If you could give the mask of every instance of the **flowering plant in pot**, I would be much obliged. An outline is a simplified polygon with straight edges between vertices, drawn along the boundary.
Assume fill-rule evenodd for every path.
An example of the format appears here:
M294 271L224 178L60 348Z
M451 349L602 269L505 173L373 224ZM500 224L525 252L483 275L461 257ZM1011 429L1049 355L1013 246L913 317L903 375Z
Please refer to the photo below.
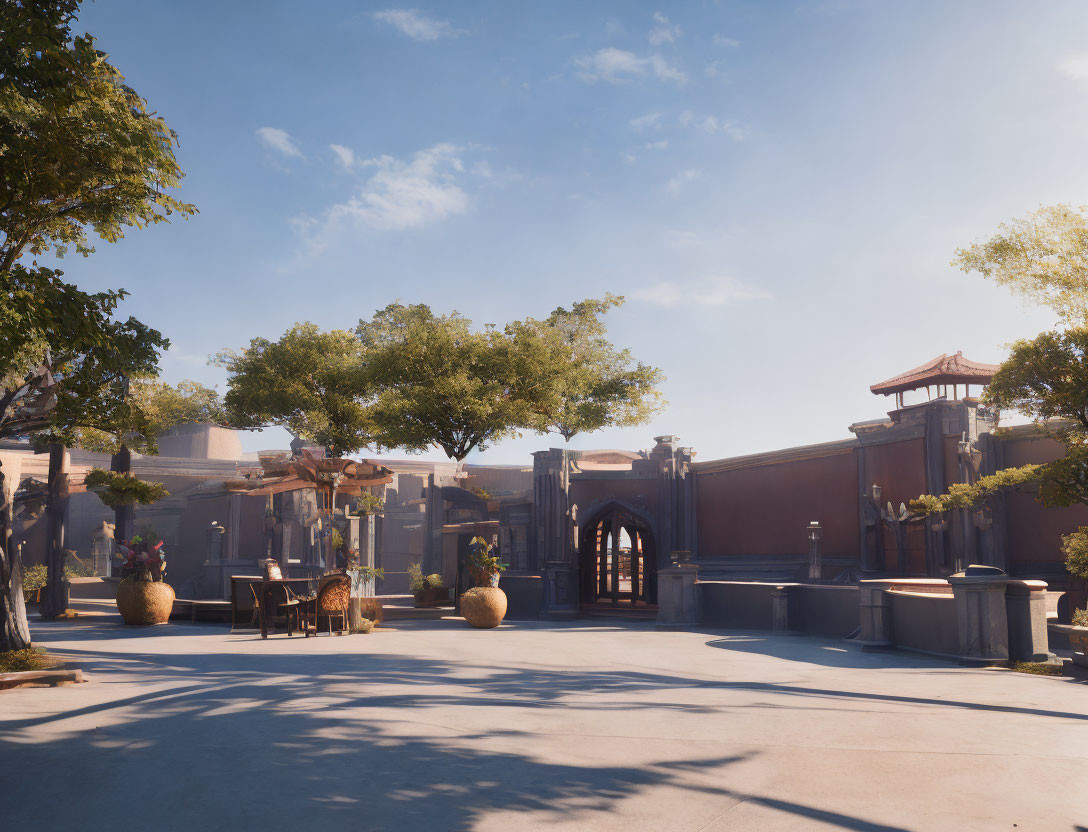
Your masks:
M118 547L118 557L122 559L121 573L122 581L118 587L116 604L126 624L160 624L168 622L175 596L173 588L164 581L166 560L162 539L153 544L136 534L131 540L123 541Z
M498 587L500 573L506 570L510 564L501 562L498 556L491 554L496 547L481 537L474 537L470 544L469 566L478 586Z

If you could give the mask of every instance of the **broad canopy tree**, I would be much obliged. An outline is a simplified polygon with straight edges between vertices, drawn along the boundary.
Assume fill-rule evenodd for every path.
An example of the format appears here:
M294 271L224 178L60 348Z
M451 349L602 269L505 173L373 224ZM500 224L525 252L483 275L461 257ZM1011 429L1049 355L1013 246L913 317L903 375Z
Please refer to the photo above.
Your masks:
M170 194L183 175L173 153L177 137L130 87L90 36L75 36L72 31L79 0L23 0L0 5L0 321L0 437L42 432L63 440L85 416L101 420L113 406L108 397L113 378L138 366L150 373L158 366L147 359L167 344L160 334L134 320L114 321L113 313L124 292L85 293L61 280L62 272L21 261L51 252L62 257L70 248L85 255L92 251L87 235L92 232L109 243L120 238L127 227L142 227L196 211ZM21 569L9 547L11 504L0 500L0 650L27 647L29 635L19 587Z
M610 296L575 304L570 310L559 308L543 321L532 319L478 329L462 314L435 315L428 306L393 303L360 322L353 335L344 331L321 332L314 324L297 324L276 343L256 338L242 353L225 353L219 359L231 375L225 401L234 425L242 427L281 425L341 456L363 448L419 451L436 446L456 461L525 430L540 433L556 430L568 439L577 433L611 426L643 423L657 408L660 371L633 361L628 351L613 348L600 317L623 299Z
M370 444L369 416L366 409L367 387L364 379L361 346L350 332L342 330L323 332L312 323L296 324L275 342L256 337L241 352L227 351L220 353L215 361L229 373L228 389L224 397L226 414L232 426L248 429L280 425L297 436L324 447L330 456L342 456L356 452Z

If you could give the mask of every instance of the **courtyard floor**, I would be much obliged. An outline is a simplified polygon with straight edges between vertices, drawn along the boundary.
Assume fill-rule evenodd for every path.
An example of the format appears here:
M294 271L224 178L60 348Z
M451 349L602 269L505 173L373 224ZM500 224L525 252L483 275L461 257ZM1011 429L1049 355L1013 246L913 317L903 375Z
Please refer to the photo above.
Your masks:
M105 618L34 626L35 641L80 662L89 684L0 692L0 828L7 830L327 830L781 830L1088 830L1088 686L1082 681L967 668L904 653L872 655L841 641L730 631L672 632L621 622L518 623L478 632L457 621L401 622L367 636L268 639L211 625L173 625L135 630Z

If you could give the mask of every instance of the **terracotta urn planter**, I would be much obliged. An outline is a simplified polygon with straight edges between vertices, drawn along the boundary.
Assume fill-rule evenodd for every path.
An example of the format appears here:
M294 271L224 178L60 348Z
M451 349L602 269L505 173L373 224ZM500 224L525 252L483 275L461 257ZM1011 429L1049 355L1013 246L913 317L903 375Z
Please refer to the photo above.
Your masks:
M502 621L507 611L507 598L504 592L497 587L475 587L461 595L461 612L466 621L474 627L484 629L497 627Z
M175 596L174 591L170 585L162 581L150 581L129 577L122 580L118 586L116 600L117 607L125 623L129 625L141 625L164 624L169 620Z

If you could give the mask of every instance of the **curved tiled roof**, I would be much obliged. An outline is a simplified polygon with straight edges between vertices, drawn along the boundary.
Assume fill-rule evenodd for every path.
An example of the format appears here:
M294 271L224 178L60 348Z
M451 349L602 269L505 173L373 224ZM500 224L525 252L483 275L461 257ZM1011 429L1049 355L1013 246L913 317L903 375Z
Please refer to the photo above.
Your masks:
M963 357L960 351L951 356L943 354L920 366L870 387L871 393L888 395L893 393L912 390L936 384L988 384L999 365L975 362Z

